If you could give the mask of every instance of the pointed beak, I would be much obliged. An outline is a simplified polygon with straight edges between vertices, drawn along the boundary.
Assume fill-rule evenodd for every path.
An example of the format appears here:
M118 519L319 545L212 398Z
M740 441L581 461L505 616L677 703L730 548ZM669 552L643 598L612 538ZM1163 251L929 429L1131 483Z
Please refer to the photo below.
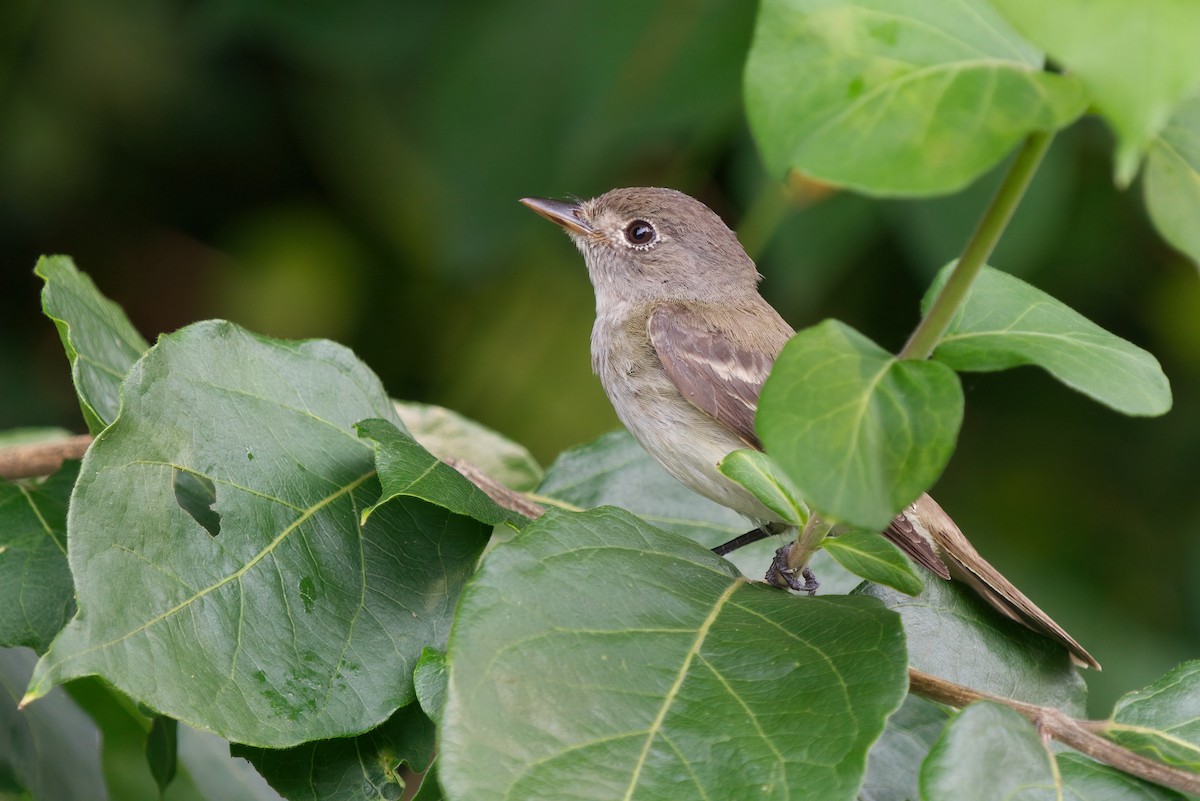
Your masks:
M588 225L583 216L582 208L578 204L543 198L526 197L521 199L521 203L547 219L561 226L572 234L587 235L593 233L593 229Z

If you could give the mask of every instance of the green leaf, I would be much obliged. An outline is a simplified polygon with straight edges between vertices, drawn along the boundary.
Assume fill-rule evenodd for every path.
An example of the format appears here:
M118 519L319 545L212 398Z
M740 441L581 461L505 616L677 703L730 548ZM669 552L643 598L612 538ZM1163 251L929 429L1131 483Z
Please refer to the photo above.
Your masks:
M1200 267L1200 226L1196 222L1200 217L1200 94L1184 102L1166 126L1150 144L1144 186L1145 201L1152 221L1163 237Z
M1160 415L1171 409L1171 387L1156 358L1145 350L1102 329L1061 302L1017 278L986 266L975 281L966 301L933 354L933 358L959 371L995 371L1022 365L1038 365L1066 385L1118 411L1131 415ZM923 301L923 309L927 309L953 265L945 267Z
M536 487L544 477L544 471L525 447L506 438L486 426L441 406L411 402L395 401L396 411L413 438L440 460L455 458L466 460L478 467L487 475L508 487L520 491L528 491Z
M894 516L936 481L952 452L964 409L962 391L956 375L943 364L927 361L899 360L859 333L838 321L828 320L795 335L784 348L762 390L756 426L769 455L784 469L812 507L830 519L866 529L882 530Z
M855 3L824 0L763 0L745 71L745 103L751 128L770 172L781 177L788 168L820 181L881 195L924 195L956 191L984 173L1032 131L1062 128L1083 112L1087 100L1075 78L1042 71L1042 55L1022 39L984 0L864 0Z
M67 559L66 519L68 502L80 463L67 461L55 474L40 482L12 483L0 480L0 611L0 646L28 646L41 654L75 612L74 590Z
M851 531L835 537L827 537L823 542L823 548L832 558L849 571L867 580L893 588L910 596L920 594L925 584L907 557L893 544L876 532L860 531Z
M918 597L910 597L876 584L866 584L855 593L877 597L900 614L905 626L910 664L918 670L982 691L1039 705L1056 707L1071 715L1082 716L1085 710L1086 686L1066 651L1056 643L999 614L960 583L931 578L926 579L924 591Z
M695 493L665 472L625 430L604 435L591 442L563 453L552 464L534 499L545 504L576 510L612 505L626 509L659 528L683 535L711 549L749 530L754 526L739 514ZM756 578L763 576L776 550L787 540L783 537L770 537L731 553L726 558L746 575ZM848 573L819 550L809 564L820 579L822 593L845 594L862 582L859 578Z
M231 750L233 755L247 759L279 794L290 801L359 801L363 799L400 798L405 788L400 766L406 765L416 772L423 771L433 757L434 725L415 703L397 712L381 726L357 737L326 740L308 743L284 751L235 746Z
M90 432L96 434L116 417L120 406L120 386L123 378L134 363L150 346L133 327L120 307L102 295L88 276L78 271L71 259L65 256L42 256L35 267L35 273L45 281L42 296L43 312L55 323L71 366L73 380L85 420Z
M418 498L443 507L454 514L464 515L493 526L507 522L520 526L526 518L499 506L480 489L455 470L436 458L392 422L379 419L367 419L356 424L355 428L359 435L372 443L382 492L378 504L363 510L364 523L376 508L400 497Z
M1193 771L1200 771L1200 661L1190 661L1179 666L1145 689L1128 694L1118 701L1104 733L1106 737L1126 747L1168 764Z
M288 342L259 337L226 322L206 322L166 336L133 368L123 388L124 405L118 419L97 437L82 466L68 516L69 549L80 609L40 662L27 695L29 701L73 677L98 673L139 703L230 740L269 747L286 747L306 740L356 734L373 727L413 700L412 670L424 646L443 647L459 587L474 567L491 527L417 498L403 497L379 507L365 524L359 518L380 497L373 450L351 428L356 421L373 417L395 420L390 400L375 376L343 347L324 341ZM174 486L179 471L202 475L214 483L220 528L215 537L178 504Z
M884 732L869 753L866 779L858 797L859 801L912 801L919 797L918 778L920 766L945 726L951 715L947 708L910 694L898 711L890 717Z
M152 721L151 728L146 741L146 759L153 777L161 793L165 793L167 788L175 778L178 765L178 722L173 719L157 714Z
M744 487L767 507L793 526L802 527L808 519L809 512L787 475L780 471L770 457L758 450L742 449L728 454L717 466L721 473Z
M1056 757L1063 788L1063 801L1185 801L1184 796L1171 790L1155 785L1073 752L1061 752Z
M1031 0L994 0L994 4L1027 38L1043 49L1068 72L1077 76L1118 134L1116 177L1120 185L1127 185L1135 175L1145 149L1166 124L1179 103L1200 86L1200 48L1196 48L1196 35L1200 28L1200 5L1190 0L1061 0L1052 4Z
M1050 753L1029 721L1008 707L992 702L976 702L967 707L953 719L931 751L921 770L920 785L924 801L960 801L967 798L977 801L1005 801L1016 798L1027 801L1060 801Z
M104 788L97 747L98 737L95 725L63 691L55 691L36 707L18 711L17 701L36 661L34 653L20 648L0 648L0 799L52 799L56 801L88 801L98 797L97 788Z
M417 700L422 710L435 722L441 719L444 707L448 677L448 667L445 653L433 648L425 648L414 670L414 681Z
M609 507L576 514L553 509L508 542L492 551L462 597L448 652L451 679L441 730L439 776L450 798L561 799L567 786L580 798L629 799L730 798L853 799L862 780L866 753L905 694L907 671L903 634L896 619L868 598L800 597L740 578L728 563L687 539L650 527L630 514Z

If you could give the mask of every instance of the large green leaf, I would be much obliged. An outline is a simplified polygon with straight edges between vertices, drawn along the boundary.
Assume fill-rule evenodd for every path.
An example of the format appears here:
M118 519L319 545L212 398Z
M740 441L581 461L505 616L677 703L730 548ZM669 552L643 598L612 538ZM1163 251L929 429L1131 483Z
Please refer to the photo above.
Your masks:
M1150 146L1144 185L1145 200L1153 223L1165 239L1189 257L1200 267L1200 206L1200 95L1196 95L1183 103Z
M352 431L354 422L370 416L397 422L390 401L375 376L344 348L325 341L287 342L257 337L229 323L208 321L165 337L137 364L124 385L122 415L97 438L83 464L68 517L70 559L81 611L52 644L30 683L29 700L73 677L95 673L154 709L237 742L283 748L306 740L356 734L377 725L413 699L412 669L425 645L443 646L458 588L476 563L491 527L414 497L396 498L360 523L361 512L379 499L372 448ZM212 483L218 534L211 533L177 502L176 480L187 473Z
M1043 49L1068 72L1078 76L1099 108L1115 129L1119 139L1116 164L1117 180L1123 185L1132 181L1145 149L1167 123L1179 102L1200 86L1200 49L1196 45L1200 24L1200 3L1188 0L1060 0L1051 4L1039 0L993 0L995 6L1029 39Z
M1172 765L1200 773L1200 661L1190 661L1179 666L1146 688L1126 695L1116 705L1105 732L1106 736L1125 746Z
M35 709L17 711L17 701L36 661L36 656L27 650L18 648L2 648L0 652L0 799L52 799L56 801L90 801L104 796L98 749L99 739L95 725L63 691L56 691Z
M771 173L781 175L789 168L822 181L877 194L927 195L958 190L997 163L1013 146L1032 131L1062 128L1080 114L1087 102L1075 78L1042 71L1042 55L1025 41L983 0L763 0L745 72L746 107L751 127Z
M952 715L947 708L910 694L899 710L889 718L886 729L869 753L867 775L858 801L913 801L919 797L918 780L920 766Z
M837 321L828 320L795 335L784 348L762 390L756 426L768 453L787 473L813 508L828 518L866 529L882 530L898 512L935 482L950 457L962 418L963 396L956 374L940 362L899 360L853 329Z
M1171 790L1155 785L1073 752L1061 752L1056 757L1063 790L1062 801L1185 801L1184 796Z
M999 614L960 583L941 580L928 574L924 591L915 598L878 585L866 585L858 592L878 598L901 615L906 631L910 664L917 669L955 683L1033 704L1055 707L1078 717L1085 712L1086 686L1065 650L1052 641Z
M961 371L996 371L1022 365L1038 365L1066 385L1118 411L1132 415L1158 415L1170 410L1172 399L1170 385L1156 358L1145 350L1105 330L1047 294L1013 276L986 266L973 284L968 297L935 350L933 358ZM928 308L953 265L945 267L924 299L923 310Z
M70 258L65 256L49 256L40 258L34 270L45 282L42 297L43 311L55 323L71 366L73 380L85 420L91 433L96 434L116 417L120 406L120 385L127 372L150 346L132 326L121 307L101 295L88 275L79 272Z
M451 681L441 729L440 777L450 799L562 799L565 786L576 799L774 798L831 801L854 798L862 777L866 753L905 694L906 670L903 635L897 620L871 600L848 597L802 597L742 579L728 563L684 538L651 527L621 510L603 508L579 514L552 510L490 555L463 595L448 651Z
M1022 801L1061 801L1049 751L1030 722L1008 707L989 702L977 702L967 707L952 720L922 766L920 784L924 801L1007 801L1018 798Z
M424 770L432 758L434 743L434 726L415 703L398 711L384 724L358 737L323 740L283 750L273 750L234 745L232 755L248 759L279 794L290 801L364 801L368 799L401 798L405 785L400 766L405 765L417 772Z
M67 462L58 472L43 481L35 483L10 483L0 479L0 611L0 647L23 645L43 653L54 637L75 612L74 591L67 560L66 519L68 501L78 470L78 462Z

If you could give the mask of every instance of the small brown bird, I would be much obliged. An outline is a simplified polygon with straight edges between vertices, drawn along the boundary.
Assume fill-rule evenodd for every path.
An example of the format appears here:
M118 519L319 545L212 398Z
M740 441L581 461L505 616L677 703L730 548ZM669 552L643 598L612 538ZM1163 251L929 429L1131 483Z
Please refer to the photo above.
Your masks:
M659 188L620 188L579 203L527 197L520 202L564 228L583 255L596 296L596 317L591 340L592 365L620 419L644 448L674 477L698 493L745 515L765 532L781 531L784 523L746 490L717 471L717 464L733 450L762 447L753 425L759 394L775 359L794 331L758 293L759 273L733 233L706 205L678 191ZM1100 664L1067 633L978 554L951 519L932 498L924 494L893 520L883 534L916 561L942 578L963 581L1002 614L1063 644L1078 664L1098 669Z

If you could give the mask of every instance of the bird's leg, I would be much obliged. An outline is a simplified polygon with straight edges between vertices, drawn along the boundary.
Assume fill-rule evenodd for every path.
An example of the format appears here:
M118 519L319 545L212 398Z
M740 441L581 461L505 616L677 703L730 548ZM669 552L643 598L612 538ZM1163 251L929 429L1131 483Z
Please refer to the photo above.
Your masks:
M810 595L815 595L819 583L811 569L806 565L798 569L788 566L788 554L794 543L788 543L777 550L765 577L766 581L776 586L786 586L791 589L800 592L805 592ZM805 580L801 582L797 577L797 573Z

